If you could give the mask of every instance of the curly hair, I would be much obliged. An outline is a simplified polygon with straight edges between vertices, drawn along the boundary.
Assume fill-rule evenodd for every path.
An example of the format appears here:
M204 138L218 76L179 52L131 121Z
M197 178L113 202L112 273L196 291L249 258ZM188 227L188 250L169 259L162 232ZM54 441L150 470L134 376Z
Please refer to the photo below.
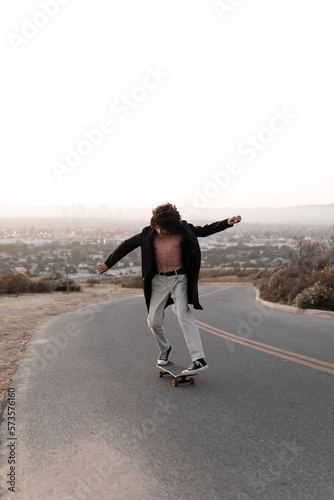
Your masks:
M150 226L153 228L158 227L171 233L177 232L178 228L180 224L181 218L180 214L175 206L167 202L152 210L152 217L150 221Z

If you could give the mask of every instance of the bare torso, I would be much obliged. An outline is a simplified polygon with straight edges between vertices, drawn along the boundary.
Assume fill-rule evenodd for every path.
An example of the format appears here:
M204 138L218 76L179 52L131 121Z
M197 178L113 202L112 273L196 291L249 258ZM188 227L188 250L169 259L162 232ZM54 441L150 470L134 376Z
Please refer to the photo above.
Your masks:
M163 237L156 233L154 237L154 250L157 267L157 270L161 272L167 272L176 270L182 268L182 246L183 236L180 234L168 234L167 236Z

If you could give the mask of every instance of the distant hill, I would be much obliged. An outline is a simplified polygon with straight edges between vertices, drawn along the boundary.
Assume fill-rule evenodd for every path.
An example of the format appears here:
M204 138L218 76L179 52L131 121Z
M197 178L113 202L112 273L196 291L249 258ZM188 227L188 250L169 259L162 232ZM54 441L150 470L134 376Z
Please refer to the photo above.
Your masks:
M327 205L310 205L291 207L272 208L268 207L251 208L233 207L217 209L201 209L201 218L205 219L219 219L228 216L241 214L244 222L275 223L290 223L328 225L334 225L334 203Z
M218 220L234 215L240 214L243 218L243 222L260 223L292 223L316 225L334 225L334 203L327 205L310 205L290 207L272 208L268 207L250 208L236 207L206 208L194 209L190 207L186 207L178 206L183 218L192 221L203 220L207 221ZM14 205L10 205L0 204L0 217L86 217L103 218L107 217L117 220L131 219L136 220L147 221L151 216L151 207L137 208L133 207L125 208L109 207L105 205L101 205L98 207L91 207L83 205L62 206L32 206L22 207Z

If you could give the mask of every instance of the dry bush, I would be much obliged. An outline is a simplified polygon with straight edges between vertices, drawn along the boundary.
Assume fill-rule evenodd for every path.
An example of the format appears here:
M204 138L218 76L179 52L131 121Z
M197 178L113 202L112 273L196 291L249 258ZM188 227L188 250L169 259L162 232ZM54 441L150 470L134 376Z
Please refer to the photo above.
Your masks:
M293 304L300 308L320 309L325 310L334 310L334 291L325 285L320 283L321 282L316 282L315 284L307 288L295 297Z
M122 287L129 288L142 288L143 286L143 282L142 277L139 273L138 275L130 275L122 276L118 278L117 283L121 284Z
M65 274L60 272L54 272L38 280L37 285L38 286L45 291L48 287L50 289L46 291L67 291L67 282ZM73 279L69 277L69 291L81 291L81 286Z
M35 292L38 293L45 293L53 291L53 286L51 282L45 281L40 281L40 280L35 283Z
M297 253L289 264L263 274L259 284L261 295L264 299L270 301L296 305L302 308L310 308L334 310L334 245L328 246L320 242L313 243L308 242L298 242Z
M4 294L5 293L14 294L29 293L34 291L34 283L27 275L21 274L8 273L0 276L0 293Z
M87 283L89 287L93 287L94 285L102 283L100 281L100 280L92 278L91 278L87 280Z
M287 265L289 266L283 266L269 272L261 279L259 287L261 292L262 297L266 300L274 302L279 302L291 304L295 296L305 288L305 279L308 279L299 273L295 266Z
M4 294L8 293L12 294L31 293L45 293L53 291L67 291L66 276L60 272L56 272L44 277L37 281L31 280L28 276L21 274L8 273L0 276L0 294ZM69 287L70 291L79 291L81 288L79 284L73 279L69 279Z
M8 293L7 292L7 283L9 279L9 277L12 277L12 274L6 273L7 274L0 275L0 294Z

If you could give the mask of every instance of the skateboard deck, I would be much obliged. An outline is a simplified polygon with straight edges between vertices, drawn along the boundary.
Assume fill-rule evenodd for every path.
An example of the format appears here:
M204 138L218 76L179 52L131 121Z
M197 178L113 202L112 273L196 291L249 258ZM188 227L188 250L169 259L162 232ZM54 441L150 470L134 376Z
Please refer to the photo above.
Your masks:
M198 374L192 374L192 377L188 374L182 374L182 371L187 368L175 364L169 361L168 364L163 366L156 364L156 365L160 370L158 373L158 377L161 378L165 375L170 374L168 375L173 375L174 379L171 384L175 387L182 383L188 383L192 385L196 382L193 377Z

